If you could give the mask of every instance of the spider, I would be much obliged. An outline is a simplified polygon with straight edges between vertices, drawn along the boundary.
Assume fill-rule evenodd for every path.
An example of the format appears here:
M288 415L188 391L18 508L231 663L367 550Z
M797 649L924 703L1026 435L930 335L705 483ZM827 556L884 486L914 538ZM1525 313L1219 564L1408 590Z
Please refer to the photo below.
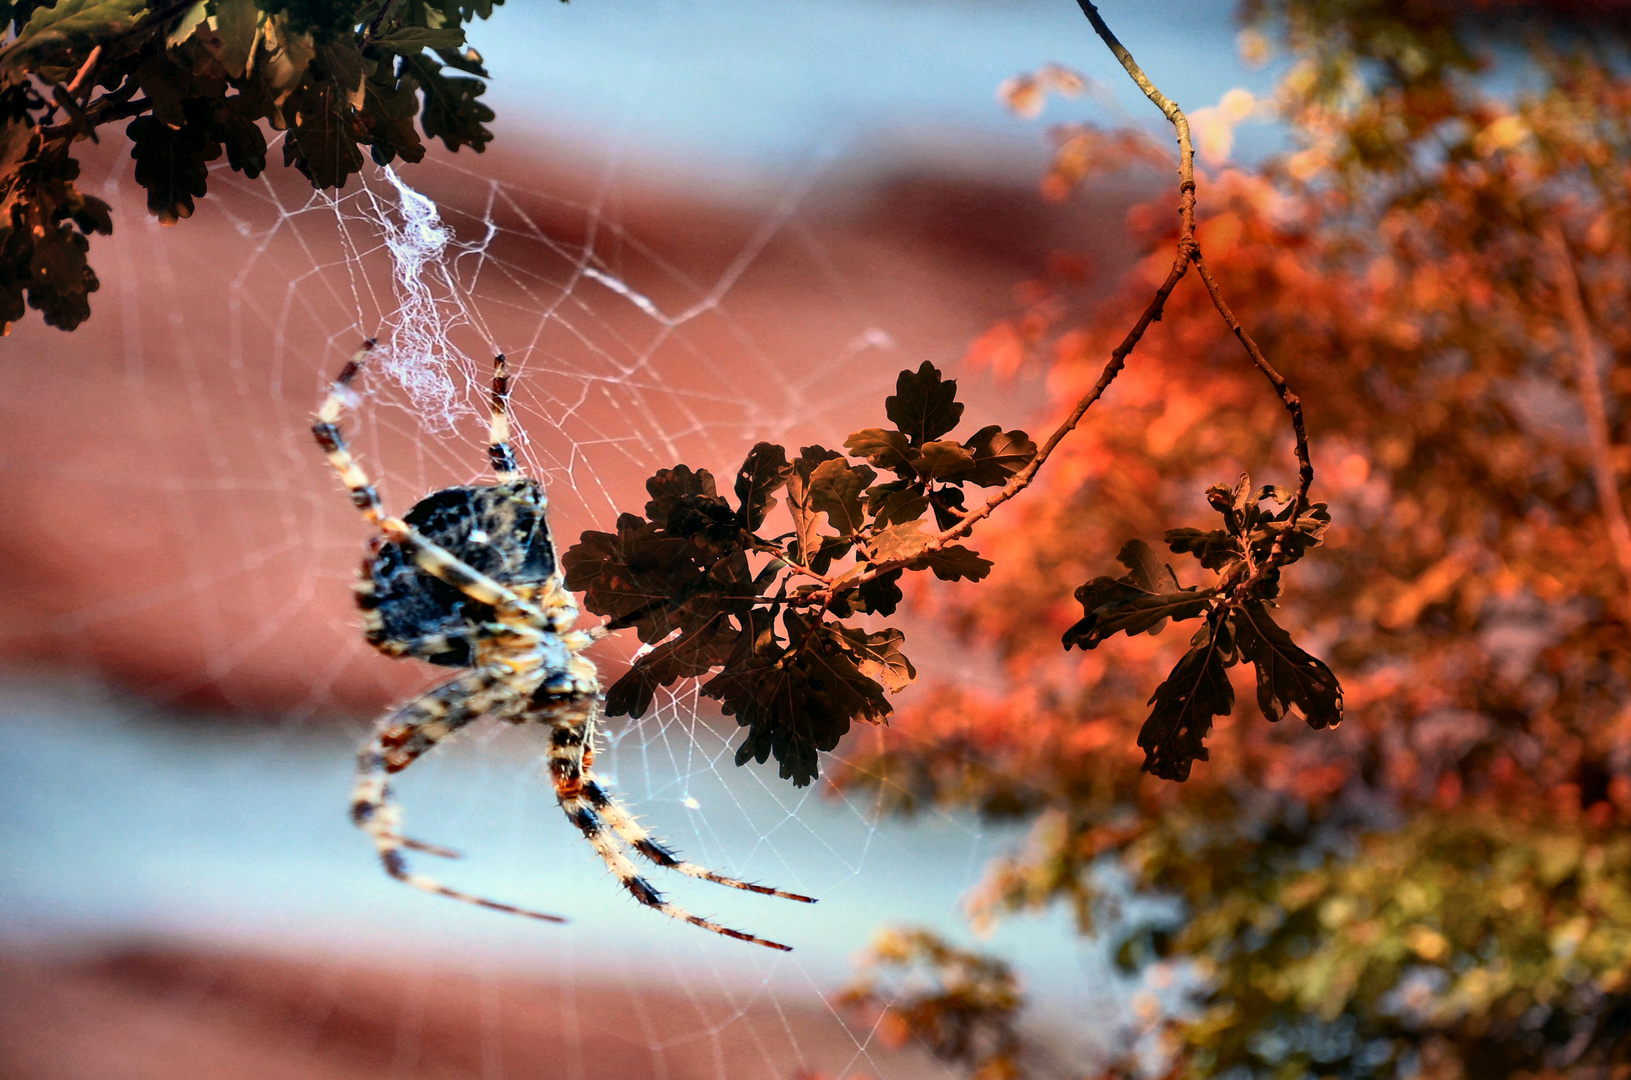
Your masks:
M488 454L496 483L446 488L423 498L402 517L388 516L374 487L348 449L338 425L355 380L375 342L371 340L342 368L317 414L311 430L365 519L375 528L355 588L368 642L382 653L467 670L381 717L360 749L350 816L372 839L388 875L417 889L494 910L557 923L565 919L461 892L408 869L405 850L458 858L458 852L404 837L388 781L449 735L484 715L515 724L537 724L550 732L548 763L558 803L636 901L676 919L732 938L788 952L788 946L720 925L668 902L638 871L627 848L657 866L731 887L808 903L812 898L728 877L684 860L652 836L610 794L591 768L602 693L595 665L580 653L607 630L573 630L579 609L565 585L549 529L544 485L519 470L509 440L509 379L503 355L495 358Z

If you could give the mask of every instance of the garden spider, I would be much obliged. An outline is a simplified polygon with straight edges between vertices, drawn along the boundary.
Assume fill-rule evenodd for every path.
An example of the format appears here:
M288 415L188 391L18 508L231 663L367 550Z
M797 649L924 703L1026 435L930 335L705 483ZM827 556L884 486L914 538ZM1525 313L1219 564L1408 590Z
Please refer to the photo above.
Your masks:
M360 750L351 810L352 821L371 835L387 874L418 889L495 910L558 923L565 919L460 892L406 868L405 849L454 858L458 853L402 836L400 810L392 801L387 776L403 770L445 737L484 715L517 724L539 723L550 731L549 766L558 802L623 886L641 904L718 934L784 951L790 947L720 925L670 904L637 870L625 846L656 865L734 888L813 904L814 899L725 876L684 860L651 836L606 790L591 768L601 693L596 667L579 653L607 632L572 630L579 609L565 586L548 525L546 494L540 482L519 472L509 442L508 379L504 356L495 358L489 452L495 484L447 488L423 498L401 518L387 515L373 486L350 453L337 426L354 381L375 341L370 340L339 373L311 428L365 519L376 528L355 587L368 642L381 652L469 670L384 715Z

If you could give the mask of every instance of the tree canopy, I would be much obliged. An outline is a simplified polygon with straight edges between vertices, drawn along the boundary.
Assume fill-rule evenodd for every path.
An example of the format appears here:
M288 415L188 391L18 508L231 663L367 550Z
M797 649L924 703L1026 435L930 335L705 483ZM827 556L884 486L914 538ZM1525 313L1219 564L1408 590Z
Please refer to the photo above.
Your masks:
M317 188L338 188L363 167L365 149L376 164L422 160L426 141L440 139L449 150L486 148L493 113L481 99L488 76L479 54L466 44L465 24L489 16L500 0L195 0L8 0L0 5L0 29L10 39L0 51L0 331L35 308L51 326L70 331L90 316L90 297L101 285L89 262L89 237L113 230L110 207L76 187L80 167L70 148L108 124L124 121L137 183L146 190L148 211L167 225L192 215L196 200L208 194L208 164L224 157L231 168L253 179L268 167L266 127L282 134L283 165L296 167Z
M1216 163L1201 176L1197 241L1239 317L1303 395L1329 523L1275 616L1320 650L1343 681L1344 725L1321 735L1228 717L1229 683L1201 669L1214 712L1210 757L1181 786L1142 776L1146 688L1184 647L1137 631L1199 608L1144 546L1122 549L1129 575L1092 580L1075 608L1048 583L1098 572L1102 552L1128 537L1158 539L1213 563L1241 551L1240 532L1165 532L1204 481L1274 466L1286 452L1283 415L1233 357L1238 347L1202 287L1178 288L1092 426L1064 446L1029 498L981 534L992 575L952 613L974 641L992 643L1010 676L998 693L944 685L846 764L840 784L873 787L901 813L936 805L1034 821L1029 844L991 867L972 904L981 921L1065 903L1084 933L1104 928L1101 867L1117 863L1140 891L1183 899L1181 920L1113 928L1129 975L1190 970L1204 981L1191 1011L1153 1020L1145 1034L1183 1077L1622 1077L1631 1066L1631 846L1631 552L1620 495L1630 455L1624 395L1631 390L1631 22L1622 6L1284 1L1246 6L1247 46L1283 48L1290 64L1270 108L1293 131L1294 147L1256 169ZM1178 222L1165 192L1127 218L1149 253L1112 300L1091 303L1069 277L1041 277L1026 290L1030 304L979 342L972 359L1019 373L1045 369L1058 409L1080 392L1168 268ZM1294 659L1273 668L1263 708L1334 718L1321 670ZM1026 1075L1033 1062L1013 1042L985 1041L951 1054L985 1077ZM861 995L905 1034L946 1022L910 993ZM1059 195L1074 177L1066 138L1047 189ZM887 949L861 989L903 966ZM1208 494L1227 514L1240 497L1223 485ZM1074 662L1057 651L1064 641L1096 649Z

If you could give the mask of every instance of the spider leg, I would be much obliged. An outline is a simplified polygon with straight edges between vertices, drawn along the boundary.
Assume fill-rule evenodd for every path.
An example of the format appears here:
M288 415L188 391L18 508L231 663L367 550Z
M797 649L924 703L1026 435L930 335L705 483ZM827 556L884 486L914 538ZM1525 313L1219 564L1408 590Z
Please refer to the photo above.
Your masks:
M597 698L569 699L535 712L534 717L551 723L552 733L549 762L558 801L569 820L580 829L611 872L635 900L670 917L731 938L782 951L792 951L789 946L736 930L693 914L665 900L660 892L642 877L619 843L618 833L602 818L589 792L590 782L586 782L584 760L592 755L590 748Z
M447 887L434 878L408 870L403 850L415 850L455 858L457 852L403 837L401 809L392 801L387 775L401 771L442 739L475 719L505 705L511 696L502 681L501 671L478 668L441 685L383 717L358 752L358 767L351 807L352 821L371 836L388 875L419 890L493 910L551 922L566 922L564 918L497 902Z
M601 786L600 779L592 771L584 769L583 794L621 839L642 856L654 864L689 876L756 893L810 903L816 902L814 898L732 878L683 859L663 843L650 835L631 813Z
M500 354L495 357L491 401L491 421L488 453L496 481L501 484L511 482L520 476L510 442L510 429L508 410L509 380L505 355Z
M386 520L378 493L351 453L338 426L338 422L351 395L350 385L361 369L362 363L375 344L375 339L367 339L362 347L340 371L318 411L311 429L314 436L350 493L352 502L371 524L381 528Z

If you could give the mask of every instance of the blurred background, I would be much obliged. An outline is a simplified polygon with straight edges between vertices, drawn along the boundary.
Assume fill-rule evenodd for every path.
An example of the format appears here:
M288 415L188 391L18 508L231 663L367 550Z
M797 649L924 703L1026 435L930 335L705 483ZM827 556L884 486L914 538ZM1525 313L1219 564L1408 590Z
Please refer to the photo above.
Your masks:
M1631 14L1622 3L1104 3L1102 13L1159 87L1190 111L1200 150L1200 243L1232 306L1303 399L1331 531L1286 577L1278 621L1343 680L1348 721L1332 731L1263 719L1247 675L1185 785L1141 774L1140 725L1188 630L1063 652L1078 584L1110 574L1123 541L1216 524L1209 484L1296 482L1286 415L1193 279L1183 283L1119 380L1030 490L975 535L992 578L909 590L905 645L920 673L887 731L854 731L812 789L733 763L736 726L684 683L639 721L610 720L600 765L649 827L699 863L819 897L814 909L684 882L676 901L796 949L777 955L670 923L630 902L555 806L533 732L471 728L400 778L410 832L468 855L432 869L451 885L569 917L550 927L431 899L390 882L345 814L354 747L379 711L439 680L428 666L385 659L362 641L349 588L367 533L307 433L311 410L362 337L420 332L433 365L370 372L346 428L390 508L483 475L485 368L494 350L510 358L522 461L547 483L562 546L645 502L644 477L681 461L726 475L755 441L831 445L880 419L897 372L930 361L957 379L971 418L1044 434L1087 388L1170 264L1177 227L1169 133L1068 0L580 0L500 7L470 32L492 75L493 145L364 174L327 194L279 166L253 182L217 163L193 218L165 228L146 215L121 136L79 146L82 189L113 204L117 230L91 250L102 280L89 323L67 334L25 317L0 351L0 987L0 1077L1098 1078L1110 1075L1626 1079L1631 1057L1631 540L1622 503L1631 381ZM635 646L612 639L594 657L614 677ZM1173 554L1185 586L1212 575Z
M117 233L96 245L103 282L90 323L68 335L26 318L5 343L0 499L0 721L4 726L0 939L9 1003L0 1022L0 1072L9 1077L264 1076L791 1076L800 1069L885 1076L948 1075L929 1053L886 1049L827 1003L880 923L933 923L962 938L959 899L1018 832L954 810L906 823L880 820L876 798L791 789L766 768L731 766L735 726L684 693L638 723L613 722L604 767L653 829L708 865L819 895L815 910L681 888L675 896L700 911L796 946L785 959L675 926L628 902L554 806L534 737L477 729L403 779L414 827L470 856L438 871L461 886L569 915L569 927L541 927L425 899L388 881L345 816L353 748L379 709L436 681L432 669L381 658L361 641L348 587L366 535L305 430L327 379L401 304L385 239L402 221L402 196L377 168L330 200L282 168L253 183L219 167L194 218L167 229L146 217L122 137L87 152L81 186L114 205ZM755 440L834 443L878 418L897 371L930 360L950 370L1051 252L1092 242L1095 258L1127 260L1119 223L1136 184L1065 206L1036 193L1048 153L1039 125L1018 120L996 99L999 82L1051 60L1114 76L1081 15L1066 3L588 2L569 6L509 4L472 32L491 72L497 141L485 156L441 152L397 176L433 201L460 246L468 294L433 298L432 317L454 322L452 396L419 398L388 377L371 382L349 431L393 508L482 472L482 422L465 409L494 345L511 358L525 463L548 482L562 543L644 502L643 477L679 460L727 472ZM1187 97L1210 101L1243 78L1227 4L1187 5L1180 36L1158 10L1128 10L1124 30ZM1046 917L1002 932L1058 994L1052 1024L1081 1011L1100 1018L1072 1041L1098 1046L1125 1013L1101 950ZM1042 403L1038 390L972 375L993 416L1018 426ZM613 270L616 289L576 273L588 257ZM615 675L629 647L608 641L601 660Z

